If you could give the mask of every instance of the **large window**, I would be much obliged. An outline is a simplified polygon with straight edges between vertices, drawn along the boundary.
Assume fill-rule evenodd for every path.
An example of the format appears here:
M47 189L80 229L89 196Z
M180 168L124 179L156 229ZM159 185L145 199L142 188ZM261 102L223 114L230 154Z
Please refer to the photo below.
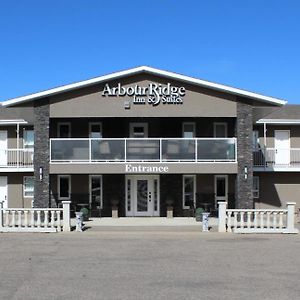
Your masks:
M102 138L102 127L101 123L90 123L89 126L89 137L92 138Z
M64 123L58 123L57 132L57 136L60 138L70 138L71 136L71 123L67 123L63 122Z
M90 209L95 210L99 210L103 207L102 198L102 176L100 175L90 175Z
M193 122L185 122L184 124L183 122L182 129L183 133L182 134L183 138L194 138L196 136L195 131L196 131L195 128L195 123Z
M24 143L23 141L24 148L33 148L34 146L34 131L32 130L26 130L25 128L23 136L23 139Z
M71 177L68 175L59 175L58 178L58 198L61 200L66 200L70 199L71 187Z
M34 177L32 176L24 176L23 181L23 193L24 197L33 197L34 195Z
M194 205L195 207L196 185L196 179L195 175L183 175L183 209L187 209L191 207L191 205Z
M253 198L259 198L259 177L257 176L253 176Z
M217 138L227 138L227 123L223 122L215 122L214 125L214 137Z

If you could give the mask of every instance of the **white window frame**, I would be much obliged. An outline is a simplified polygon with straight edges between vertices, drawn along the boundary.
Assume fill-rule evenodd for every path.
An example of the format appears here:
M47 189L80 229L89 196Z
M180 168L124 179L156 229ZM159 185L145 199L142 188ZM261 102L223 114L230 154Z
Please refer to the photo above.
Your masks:
M101 138L103 137L102 124L102 122L89 122L89 138L91 138L91 130L93 125L99 125L100 127Z
M253 130L253 143L252 148L253 146L253 151L258 151L260 149L259 144L259 130Z
M69 138L71 137L71 122L58 122L57 125L57 137L60 138L61 138L60 133L60 127L66 125L69 127L68 139Z
M33 198L34 196L34 176L23 176L23 197L26 198ZM26 195L26 193L25 184L26 178L33 178L33 195L31 196Z
M145 132L144 130L145 135L144 138L148 138L148 123L146 122L131 122L129 125L129 137L131 138L135 138L133 135L133 128L136 127L144 127ZM135 137L137 138L139 137Z
M92 174L90 175L89 176L89 203L91 206L92 200L92 177L100 177L101 192L100 195L100 209L103 209L103 176L99 174Z
M185 125L192 125L193 127L193 137L196 137L196 123L194 122L183 122L182 125L182 137L184 137L184 131L185 133L184 129Z
M71 194L71 175L58 175L57 179L58 199L61 200L70 200ZM60 194L60 178L68 178L69 182L69 187L68 191L69 197L61 197Z
M225 127L225 136L221 138L226 138L228 137L228 124L225 122L214 122L214 138L218 138L216 136L216 127L221 125ZM222 137L218 137L220 138Z
M258 199L260 195L260 180L259 176L253 176L253 186L252 190L253 196L254 199ZM254 185L255 180L257 180L257 187L258 188L254 189L255 185L254 187L255 183Z
M182 176L182 205L183 209L190 209L190 206L186 206L185 203L185 178L189 178L192 177L194 182L193 185L194 193L193 197L194 201L194 206L195 208L196 200L196 175L192 175L186 174Z
M29 129L23 128L23 146L24 150L25 148L27 149L34 148L34 141L33 139L33 144L31 145L32 144L27 144L27 148L25 142L25 138L26 132L31 131L33 132L33 136L34 134L34 129Z

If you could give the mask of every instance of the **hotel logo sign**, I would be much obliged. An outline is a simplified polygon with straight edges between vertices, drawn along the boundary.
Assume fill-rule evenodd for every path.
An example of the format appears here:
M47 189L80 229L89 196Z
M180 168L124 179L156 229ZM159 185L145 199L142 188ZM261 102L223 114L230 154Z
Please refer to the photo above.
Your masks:
M107 97L113 97L111 96L122 97L127 96L132 97L132 103L141 105L148 104L154 106L161 104L183 104L183 98L185 95L185 87L181 86L181 87L174 86L169 83L165 85L153 83L149 83L148 86L143 86L137 85L126 87L121 85L119 82L116 87L112 87L108 84L106 84L102 93L102 96Z

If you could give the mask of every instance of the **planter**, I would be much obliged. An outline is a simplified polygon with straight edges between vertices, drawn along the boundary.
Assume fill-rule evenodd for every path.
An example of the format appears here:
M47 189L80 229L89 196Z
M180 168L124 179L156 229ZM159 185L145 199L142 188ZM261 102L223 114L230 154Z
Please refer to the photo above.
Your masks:
M195 218L197 222L202 222L203 218L202 214L204 213L204 209L202 208L197 208L195 214Z

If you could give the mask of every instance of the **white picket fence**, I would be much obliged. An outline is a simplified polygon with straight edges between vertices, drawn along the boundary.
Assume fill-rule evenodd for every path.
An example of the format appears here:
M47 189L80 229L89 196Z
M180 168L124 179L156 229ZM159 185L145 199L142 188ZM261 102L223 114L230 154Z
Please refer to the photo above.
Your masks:
M221 232L246 233L299 233L299 230L295 228L294 224L295 220L295 202L288 202L286 209L226 209L227 202L219 202L219 208L218 231Z
M70 201L62 201L63 207L61 208L3 208L3 202L0 202L0 232L51 232L70 231Z

